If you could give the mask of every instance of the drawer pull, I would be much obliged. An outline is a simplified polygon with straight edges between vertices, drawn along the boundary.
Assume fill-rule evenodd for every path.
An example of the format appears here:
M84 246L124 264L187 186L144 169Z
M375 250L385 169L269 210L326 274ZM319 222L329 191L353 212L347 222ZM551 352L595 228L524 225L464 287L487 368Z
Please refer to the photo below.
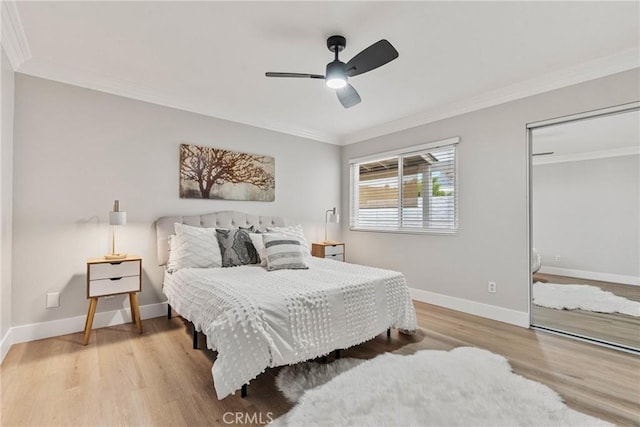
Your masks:
M115 281L123 279L121 278L123 277L118 277L116 278L110 278L111 281Z
M109 262L109 264L113 265L117 265L122 264L122 261L118 261L120 262Z

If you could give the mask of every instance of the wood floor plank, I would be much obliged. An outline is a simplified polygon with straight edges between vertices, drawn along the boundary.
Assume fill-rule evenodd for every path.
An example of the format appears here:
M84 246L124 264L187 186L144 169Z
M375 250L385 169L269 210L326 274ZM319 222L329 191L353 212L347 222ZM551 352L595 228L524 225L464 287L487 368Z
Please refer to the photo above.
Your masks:
M292 407L275 387L274 380L279 368L270 369L249 384L249 397L243 399L237 394L220 401L216 398L211 376L211 366L216 354L208 350L192 350L190 325L179 317L168 320L164 317L144 320L144 332L141 336L128 324L94 330L88 346L82 346L82 333L14 345L0 367L1 412L0 421L1 426L107 426L128 425L163 426L197 426L260 425L286 412ZM638 356L542 332L514 326L422 303L415 303L420 329L413 337L393 331L390 339L384 333L370 341L342 352L343 357L371 358L385 352L410 354L423 349L448 350L460 346L476 346L506 356L516 373L548 385L562 396L569 406L579 411L625 426L640 426L640 360ZM200 335L201 348L205 348L205 338ZM246 421L236 425L236 418Z

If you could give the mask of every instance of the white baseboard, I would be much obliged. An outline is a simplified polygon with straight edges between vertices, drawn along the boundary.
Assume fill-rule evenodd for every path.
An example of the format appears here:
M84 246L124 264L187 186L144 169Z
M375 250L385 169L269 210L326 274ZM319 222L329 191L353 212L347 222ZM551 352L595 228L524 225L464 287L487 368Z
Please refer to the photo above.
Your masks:
M1 364L13 344L13 329L9 328L5 335L0 342L0 362Z
M431 292L414 288L410 288L412 298L418 301L436 305L462 312L499 321L526 328L530 328L530 316L528 312L523 312L464 299Z
M607 273L596 272L547 266L542 266L539 271L541 273L557 275L592 280L601 281L631 285L640 286L640 277Z
M12 327L7 334L11 334L11 345L14 344L79 332L84 330L86 315L74 317ZM131 321L130 308L125 308L114 311L98 312L94 315L93 329L127 323ZM167 302L139 306L141 319L146 319L158 317L166 315L167 309ZM3 352L2 356L4 357L4 338L3 341Z

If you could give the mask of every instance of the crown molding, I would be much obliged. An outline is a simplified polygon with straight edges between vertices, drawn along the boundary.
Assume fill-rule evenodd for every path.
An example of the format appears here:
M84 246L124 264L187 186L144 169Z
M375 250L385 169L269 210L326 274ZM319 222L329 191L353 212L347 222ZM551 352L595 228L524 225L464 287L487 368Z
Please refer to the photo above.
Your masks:
M630 146L628 147L623 147L611 149L579 153L533 157L532 162L534 166L540 165L571 162L617 157L637 155L640 154L640 146Z
M105 76L94 70L72 69L32 57L13 1L3 1L3 39L5 32L5 15L11 16L11 22L17 22L19 33L22 37L16 40L20 55L13 54L10 58L13 68L20 67L19 72L94 90L204 115L316 141L340 145L346 145L413 128L440 120L576 84L640 67L640 56L637 49L628 49L617 54L584 63L476 96L425 111L399 119L344 135L339 135L308 128L296 127L285 123L268 121L260 117L230 114L216 110L198 100L167 93L161 89ZM5 13L5 5L9 13Z
M233 122L322 142L333 144L338 144L338 136L333 134L320 132L316 130L291 126L283 123L276 123L256 117L238 116L220 112L204 104L200 101L173 94L168 94L160 89L107 76L93 70L83 69L74 69L36 58L33 58L22 66L20 73L51 80L119 96L204 115Z
M382 136L489 107L535 95L640 67L640 54L637 48L631 48L609 56L586 62L541 76L443 106L431 109L409 116L349 134L339 140L342 146Z
M16 4L13 0L1 0L1 21L2 25L1 38L1 43L13 69L16 71L21 67L23 63L31 58L31 52L28 43Z

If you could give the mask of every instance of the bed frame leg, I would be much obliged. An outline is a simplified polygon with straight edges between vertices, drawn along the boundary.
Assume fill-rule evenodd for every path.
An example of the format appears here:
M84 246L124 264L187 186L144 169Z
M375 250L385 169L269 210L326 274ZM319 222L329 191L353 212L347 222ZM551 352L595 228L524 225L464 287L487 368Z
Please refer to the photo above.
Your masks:
M193 337L193 349L198 349L198 333L195 327L195 325L191 324L193 325L192 329Z
M172 317L172 309L170 305L170 304L167 303L167 319L171 319Z
M391 330L389 327L387 330L387 338L390 338L391 334Z
M247 395L247 384L243 384L241 390L241 398L245 398Z
M336 359L340 359L341 357L341 350L339 349L338 348L335 352L335 357Z

